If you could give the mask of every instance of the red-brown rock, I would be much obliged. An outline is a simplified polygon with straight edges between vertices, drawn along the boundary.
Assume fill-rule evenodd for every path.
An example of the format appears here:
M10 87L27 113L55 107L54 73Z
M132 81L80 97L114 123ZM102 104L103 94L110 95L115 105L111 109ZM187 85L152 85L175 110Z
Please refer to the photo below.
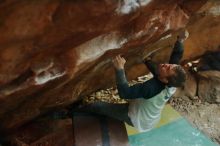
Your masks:
M140 67L137 54L146 54L155 49L162 48L155 58L157 61L165 61L170 51L170 45L173 44L176 30L187 26L192 35L186 43L186 51L184 55L184 59L192 58L202 54L207 50L215 50L220 43L219 37L220 31L220 26L219 11L213 11L220 6L219 2L212 2L205 4L207 0L193 1L195 0L151 0L131 1L127 0L119 1L120 0L112 1L107 0L99 1L85 1L43 0L39 1L35 0L31 1L21 0L6 0L0 3L0 108L0 126L2 130L8 131L19 126L50 110L56 108L65 106L90 93L99 89L114 85L114 71L111 65L111 58L120 53L128 59L126 69L131 72L129 77L130 79L142 74L146 69L142 69L134 70L134 64Z

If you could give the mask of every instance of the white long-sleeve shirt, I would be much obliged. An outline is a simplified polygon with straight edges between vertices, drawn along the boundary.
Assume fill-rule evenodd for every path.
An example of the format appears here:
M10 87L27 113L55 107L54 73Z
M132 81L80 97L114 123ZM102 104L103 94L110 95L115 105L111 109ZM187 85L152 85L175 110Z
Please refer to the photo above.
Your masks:
M165 89L155 96L149 99L140 98L136 99L132 99L129 104L129 108L128 115L130 118L135 128L142 132L151 130L159 121L161 116L161 112L169 98L175 93L176 89L175 87L165 87Z

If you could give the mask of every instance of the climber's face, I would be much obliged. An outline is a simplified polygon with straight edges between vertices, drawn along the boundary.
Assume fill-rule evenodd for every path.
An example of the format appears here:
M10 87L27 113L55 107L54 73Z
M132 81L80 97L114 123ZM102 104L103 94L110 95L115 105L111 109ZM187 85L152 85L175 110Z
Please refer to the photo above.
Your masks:
M159 76L158 77L162 82L167 83L168 83L168 79L167 78L171 76L174 76L176 74L175 70L178 65L174 64L159 64L158 68L158 72Z

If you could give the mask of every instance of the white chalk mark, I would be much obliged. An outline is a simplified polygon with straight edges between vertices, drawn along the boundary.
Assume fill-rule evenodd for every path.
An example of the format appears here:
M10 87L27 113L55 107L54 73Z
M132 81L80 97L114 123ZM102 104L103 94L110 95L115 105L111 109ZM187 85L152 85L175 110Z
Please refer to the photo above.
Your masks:
M122 47L127 41L127 39L125 38L121 38L121 36L117 33L110 33L112 34L103 35L95 38L83 44L76 48L77 53L79 57L77 64L79 65L80 64L84 62L88 62L96 59L103 55L106 51L113 49L117 49Z
M128 14L134 11L141 6L144 6L148 4L151 0L121 0L118 5L118 9L117 7L116 12L119 14Z

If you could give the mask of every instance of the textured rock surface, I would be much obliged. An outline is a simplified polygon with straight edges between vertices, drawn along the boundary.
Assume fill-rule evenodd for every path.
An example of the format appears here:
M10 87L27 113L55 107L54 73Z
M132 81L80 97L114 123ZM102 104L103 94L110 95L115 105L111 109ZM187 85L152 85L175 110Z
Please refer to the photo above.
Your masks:
M104 145L106 144L116 146L128 146L128 138L126 128L124 123L120 121L102 116L96 116L87 114L83 114L77 113L79 114L74 115L70 118L62 119L53 119L48 117L47 115L43 117L39 118L39 120L31 123L31 124L22 127L15 133L10 138L8 145L17 146L85 146L92 145L90 146ZM87 126L91 124L93 126ZM106 141L106 137L108 138Z
M198 95L204 99L208 102L213 103L220 103L220 71L207 71L199 73L200 77L198 88Z
M71 119L53 120L45 119L41 119L41 120L23 127L19 128L20 131L14 134L10 139L10 143L8 143L9 145L18 146L36 146L40 145L45 146L49 145L58 146L69 146L74 145L72 121Z
M206 53L199 58L184 65L186 70L188 70L187 75L187 79L184 88L179 88L175 94L176 97L188 97L193 100L195 100L199 99L206 102L219 104L220 102L220 51L215 51L217 52L210 52Z
M186 43L186 52L183 59L188 59L193 58L202 54L207 50L216 50L220 43L219 37L220 31L219 7L220 5L218 1L211 1L205 4L206 0L195 1L193 0L169 0L165 1L159 0L145 0L137 1L133 0L113 1L106 0L100 1L82 1L34 0L30 1L22 0L5 0L0 3L0 107L0 126L2 130L8 131L21 125L48 111L58 107L65 106L82 97L98 89L108 87L114 83L113 69L110 58L119 53L123 54L128 60L127 67L129 78L131 79L140 75L147 70L139 64L139 59L137 54L146 54L155 49L161 48L155 59L159 61L166 61L175 37L175 33L177 29L187 26L191 34L190 38Z

